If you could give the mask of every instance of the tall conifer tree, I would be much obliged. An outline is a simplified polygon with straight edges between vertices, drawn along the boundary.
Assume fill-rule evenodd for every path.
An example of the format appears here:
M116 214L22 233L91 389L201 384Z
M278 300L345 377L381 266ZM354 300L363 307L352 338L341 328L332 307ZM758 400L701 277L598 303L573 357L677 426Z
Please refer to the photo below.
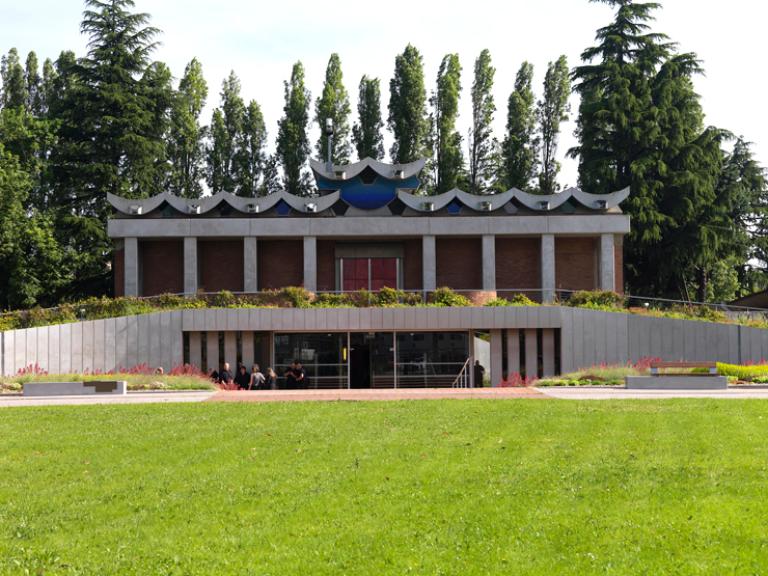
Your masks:
M545 77L543 95L537 106L537 116L539 124L541 144L541 170L539 176L539 189L542 194L551 194L558 191L557 176L560 169L560 164L556 158L561 123L568 120L570 109L568 102L571 92L570 73L566 57L562 55L555 63L550 62Z
M353 133L352 137L357 150L358 159L362 160L367 157L380 161L384 156L383 137L381 131L383 127L380 99L380 83L378 78L370 78L363 76L359 84L358 101L358 120L353 127Z
M236 179L236 193L241 196L253 197L258 195L261 181L267 159L265 151L267 132L262 111L258 103L254 99L247 105L242 133L237 144L236 165L235 169Z
M394 142L390 151L390 155L395 163L408 163L428 156L429 124L426 108L426 90L424 81L423 58L417 49L409 44L401 55L397 55L394 75L390 82L390 95L388 124L394 135Z
M532 88L533 72L533 67L529 62L524 62L517 73L514 90L508 99L508 108L506 134L502 148L501 179L504 183L505 188L517 188L521 190L529 190L536 171L539 142L536 132L536 121L535 98Z
M305 84L304 66L298 61L293 67L290 80L284 83L285 102L284 109L284 115L279 122L277 142L277 152L283 168L285 188L289 193L303 195L307 193L311 185L305 167L310 151L308 136L309 110L311 95Z
M490 186L493 176L497 144L492 135L492 125L496 108L492 91L494 85L495 69L492 65L490 51L485 48L475 62L472 90L472 125L469 132L469 192L476 194L485 190Z
M171 114L171 126L168 147L168 152L171 171L169 186L170 191L180 196L190 198L199 198L203 191L202 180L205 174L205 151L204 142L205 130L200 124L200 116L207 100L208 90L200 62L195 58L186 67L174 98Z
M351 155L349 117L351 111L348 94L344 86L340 57L335 52L330 58L327 66L325 80L321 97L317 100L315 108L315 119L320 129L320 135L316 147L319 160L324 161L328 158L328 139L326 135L326 123L329 119L332 123L334 132L332 162L337 165L348 164Z
M433 111L432 120L432 129L433 145L435 153L435 192L439 194L456 188L463 169L463 157L461 145L461 136L456 129L456 124L461 86L461 67L457 53L444 56L438 71L436 89L431 99Z

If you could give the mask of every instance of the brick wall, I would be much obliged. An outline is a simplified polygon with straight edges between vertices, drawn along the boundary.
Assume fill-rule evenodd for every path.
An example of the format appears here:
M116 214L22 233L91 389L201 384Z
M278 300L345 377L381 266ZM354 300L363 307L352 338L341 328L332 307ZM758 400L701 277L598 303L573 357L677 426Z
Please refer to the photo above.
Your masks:
M242 239L231 240L198 240L199 289L205 292L218 292L222 290L227 290L233 292L242 292L244 288L244 244Z
M124 256L124 249L118 249L113 252L112 268L114 283L114 293L115 297L119 297L124 296L125 279Z
M420 290L423 288L422 245L422 240L420 239L411 239L403 241L403 288L406 290Z
M513 237L496 237L496 285L501 297L510 295L502 293L504 289L522 289L529 288L535 291L526 294L533 299L540 298L541 278L541 238Z
M332 291L336 289L335 258L335 241L331 240L317 240L317 287L318 291Z
M289 286L303 286L303 240L290 240L286 239L274 240L264 240L260 238L258 244L259 257L258 264L259 285L261 289L277 289Z
M141 296L152 296L165 293L180 293L184 291L183 248L183 240L140 240L139 245L139 250L141 285L140 292Z
M438 238L436 242L437 278L437 287L446 286L456 290L478 290L482 288L482 247L480 238Z
M566 290L594 290L598 288L597 273L598 266L597 261L598 239L587 237L556 237L555 242L556 264L556 288Z

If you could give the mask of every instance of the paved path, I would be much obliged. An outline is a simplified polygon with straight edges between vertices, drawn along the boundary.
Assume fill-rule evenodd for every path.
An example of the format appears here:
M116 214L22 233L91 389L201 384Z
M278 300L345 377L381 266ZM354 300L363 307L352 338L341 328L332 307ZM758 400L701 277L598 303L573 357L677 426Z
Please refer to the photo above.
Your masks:
M686 398L735 399L768 399L768 389L763 388L757 389L732 388L725 390L628 390L623 388L575 387L542 387L535 389L548 397L569 400L610 400L633 399L663 399Z
M544 395L532 388L492 388L470 389L434 389L373 389L309 390L255 391L232 391L220 392L212 397L209 401L220 402L279 402L302 401L384 401L438 399L504 399L527 398L544 398Z
M0 407L71 405L118 404L178 403L202 402L216 393L212 391L196 391L192 392L138 392L120 396L114 395L55 396L44 397L0 396Z

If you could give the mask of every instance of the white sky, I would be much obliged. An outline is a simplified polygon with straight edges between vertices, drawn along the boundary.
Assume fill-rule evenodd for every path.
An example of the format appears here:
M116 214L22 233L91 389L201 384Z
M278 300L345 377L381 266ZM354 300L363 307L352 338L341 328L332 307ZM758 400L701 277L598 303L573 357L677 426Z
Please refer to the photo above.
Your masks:
M502 2L488 0L425 2L390 0L384 2L283 0L276 2L237 0L136 0L137 10L151 13L153 25L164 31L155 58L167 62L178 79L192 56L201 60L211 93L203 121L208 124L212 107L218 105L221 82L232 68L241 77L244 99L255 99L263 106L272 148L283 106L283 81L289 77L292 63L302 59L307 72L307 84L314 98L320 93L327 59L332 52L339 52L355 118L357 85L363 73L382 79L382 106L385 119L389 83L396 55L411 41L424 55L428 91L432 88L440 60L445 53L458 52L464 69L460 129L466 135L470 113L469 93L474 60L483 48L489 48L497 71L495 93L497 107L496 136L503 138L507 98L513 86L515 73L524 59L535 64L537 98L547 62L565 53L573 67L583 49L593 43L595 30L612 20L611 8L583 0L510 1ZM695 51L704 62L707 75L696 80L709 124L726 128L754 143L758 159L768 165L768 115L764 101L764 56L768 47L764 25L768 6L755 0L731 0L727 3L691 0L665 0L654 29L665 32L680 44L680 51ZM0 51L16 46L23 55L34 48L41 60L56 57L62 48L84 54L86 39L78 33L83 5L79 0L0 0ZM559 182L565 185L576 185L576 161L561 158L574 143L572 121L564 126L559 153L564 166Z

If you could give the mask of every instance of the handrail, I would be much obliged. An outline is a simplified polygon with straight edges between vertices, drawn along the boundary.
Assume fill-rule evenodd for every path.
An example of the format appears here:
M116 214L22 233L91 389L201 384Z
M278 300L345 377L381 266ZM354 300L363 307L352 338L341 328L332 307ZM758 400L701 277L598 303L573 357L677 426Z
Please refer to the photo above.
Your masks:
M472 364L473 357L471 355L466 361L463 366L456 378L452 384L451 388L468 388L472 387L472 383L469 377L469 373L468 369Z

